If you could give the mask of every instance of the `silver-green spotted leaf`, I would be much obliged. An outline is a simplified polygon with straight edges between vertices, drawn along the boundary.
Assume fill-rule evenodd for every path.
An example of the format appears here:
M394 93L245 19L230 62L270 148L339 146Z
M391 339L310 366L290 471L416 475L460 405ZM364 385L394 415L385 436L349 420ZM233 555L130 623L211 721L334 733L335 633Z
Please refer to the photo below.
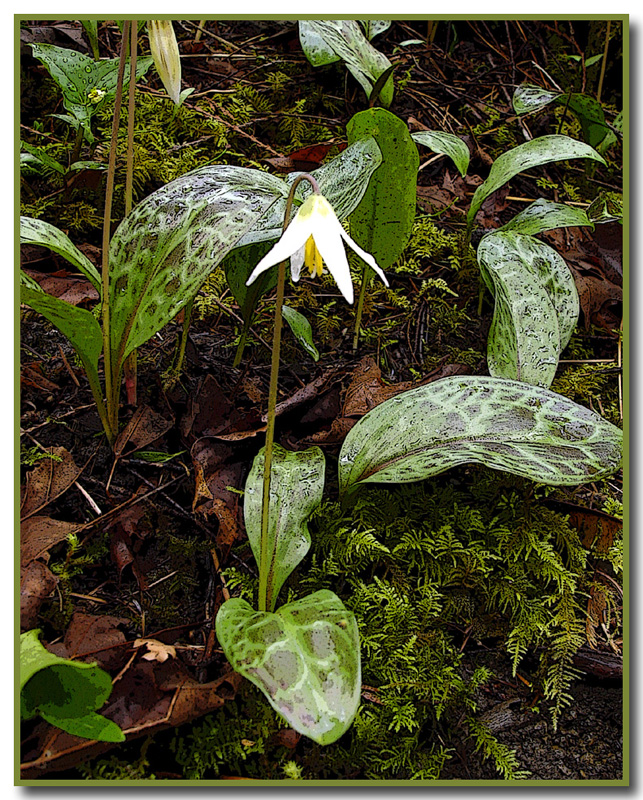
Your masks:
M487 178L475 191L467 217L467 226L472 227L476 216L483 203L488 197L521 172L553 162L577 158L586 158L605 163L604 159L591 147L584 143L563 135L547 135L529 141L515 147L502 154L494 161Z
M535 85L528 84L524 84L517 87L514 93L512 100L513 107L516 114L521 115L534 113L540 110L556 100L561 96L561 92L555 92L549 91Z
M110 244L110 334L117 365L170 321L189 299L194 296L207 276L277 199L286 193L285 182L260 170L223 165L200 168L169 183L140 202L117 229Z
M313 66L319 66L333 62L339 58L343 60L350 72L360 84L368 97L381 74L391 67L391 63L385 55L372 46L364 34L357 20L299 20L300 42L305 55ZM383 104L388 107L392 101L394 89L392 77L390 77L379 94Z
M322 499L325 473L325 458L319 447L312 447L302 451L288 451L278 445L273 445L267 549L267 609L273 609L279 592L285 580L308 552L311 542L307 521L320 504ZM262 559L261 524L265 449L263 447L255 458L245 486L244 505L244 522L256 563L261 567Z
M506 379L476 376L446 378L401 394L375 407L356 423L346 437L339 456L339 481L341 494L361 483L405 483L429 478L458 465L476 463L551 485L576 485L611 475L621 467L622 431L595 413L549 390Z
M498 269L502 272L502 262L509 261L515 264L519 262L536 278L539 285L545 292L554 309L559 330L561 351L567 346L577 324L579 313L579 300L574 278L563 257L552 248L530 236L510 231L497 231L481 239L477 254L483 275L487 276L490 265L499 265Z
M100 294L102 290L100 274L90 260L76 247L66 234L53 225L42 220L20 216L20 243L38 245L46 247L64 258L88 278Z
M466 175L468 169L470 158L469 149L463 140L453 134L441 131L418 131L411 134L412 139L417 143L427 147L433 151L439 153L449 156L462 176Z
M529 235L535 235L561 227L578 227L587 226L594 230L594 223L588 216L584 209L566 205L540 198L532 203L514 217L507 223L497 230L514 232Z
M221 606L216 619L216 635L227 658L234 669L253 683L262 691L272 706L296 731L324 745L334 742L351 726L359 705L361 686L361 668L358 629L354 615L344 607L340 599L330 590L321 590L302 599L279 608L276 613L255 611L244 599L232 598Z

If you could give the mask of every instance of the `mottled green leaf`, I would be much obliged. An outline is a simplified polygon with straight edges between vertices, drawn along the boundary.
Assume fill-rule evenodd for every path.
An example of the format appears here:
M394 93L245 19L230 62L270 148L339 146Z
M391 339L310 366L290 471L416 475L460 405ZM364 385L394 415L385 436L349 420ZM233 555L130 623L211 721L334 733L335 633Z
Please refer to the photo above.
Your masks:
M66 234L53 225L42 220L21 216L20 221L20 244L32 244L46 247L64 258L85 275L91 282L101 295L101 276L90 260L74 245Z
M235 670L255 684L265 695L273 708L298 732L324 745L334 742L351 726L359 705L361 688L361 667L358 630L354 615L344 607L340 599L329 590L320 590L309 596L279 608L276 613L254 611L248 603L238 598L229 599L221 606L216 619L217 638L227 658Z
M519 115L523 115L537 112L559 98L562 93L550 91L544 89L538 86L527 84L523 84L516 88L513 95L512 102L515 113Z
M561 227L589 226L593 230L594 224L583 209L558 203L545 199L540 199L533 202L498 230L506 232L510 231L527 235L534 235Z
M488 368L491 375L523 381L535 385L548 387L554 379L561 347L558 319L554 308L538 274L532 270L522 250L513 245L512 234L488 236L488 242L485 247L482 241L478 253L478 261L486 281L492 285L495 299L494 314L488 336L487 351ZM521 237L529 241L530 237Z
M94 141L90 128L90 120L95 110L104 100L113 98L116 91L119 59L108 59L96 61L85 55L76 51L47 44L31 44L33 55L46 66L51 76L61 89L65 108L82 126L89 142ZM151 57L142 57L137 59L136 70L136 78L140 79L149 68L153 61ZM129 82L130 67L129 62L125 65L124 86Z
M451 158L459 172L464 177L468 169L470 159L470 155L468 147L462 139L454 135L447 132L437 131L419 131L411 134L412 139L417 143L427 147L437 153L445 154Z
M607 476L619 469L621 462L622 432L595 413L551 391L521 382L492 377L467 376L447 378L400 394L374 408L358 421L349 432L341 449L339 461L340 490L343 494L360 483L406 483L431 477L457 465L477 463L551 485L575 485Z
M267 578L267 609L273 609L283 583L308 552L311 542L307 524L308 519L321 503L323 493L325 470L325 460L322 451L316 446L303 451L287 451L278 445L274 445L271 475L268 539L266 543L268 571ZM261 525L264 461L264 447L255 458L246 482L244 501L244 522L255 559L261 570L262 558Z
M169 183L139 203L117 229L110 244L110 335L116 365L164 326L198 290L208 275L286 189L284 181L260 171L224 165L200 168Z
M579 300L574 278L564 259L552 248L531 237L511 232L496 232L484 237L480 244L477 255L483 271L493 262L500 264L504 261L511 261L517 270L521 268L516 265L518 261L533 274L551 302L558 324L561 350L566 347L577 324L579 313Z
M341 57L351 73L360 84L368 97L379 76L391 66L390 61L370 44L356 20L299 20L300 43L305 54L313 67L331 63ZM392 100L394 91L392 78L390 78L380 93L381 102L388 108Z
M124 740L124 735L117 724L93 712L102 706L111 693L112 683L109 675L95 664L67 660L50 653L38 640L39 631L35 629L22 634L20 638L20 667L21 717L28 719L38 714L51 723L73 734L89 738L115 742Z
M586 158L605 163L603 158L590 146L566 136L560 135L547 135L521 144L502 154L494 161L488 177L475 191L467 217L468 226L472 227L477 214L486 199L520 172L549 163L576 158Z
M388 29L391 24L391 20L364 19L366 20L359 20L360 24L363 26L366 37L370 40Z
M69 340L74 347L82 362L90 382L94 387L98 386L98 361L102 348L102 334L99 324L93 315L88 311L59 299L42 291L37 291L23 284L21 288L21 302L29 306L40 313L60 330Z
M614 192L608 192L602 191L589 206L587 210L587 215L589 219L596 223L604 223L614 221L622 221L623 215L623 202L622 195Z
M385 270L391 266L402 253L410 237L415 217L417 176L420 156L404 121L382 108L372 108L355 114L347 125L348 140L351 144L366 137L373 136L382 153L382 163L375 172L361 201L350 217L351 236L363 249L372 254L380 267Z
M283 319L287 322L293 334L301 345L312 357L315 361L319 361L319 353L313 342L312 329L310 324L306 317L298 311L286 305L282 305Z
M513 102L514 109L518 115L533 113L552 103L565 106L579 118L584 139L591 147L605 149L616 141L616 137L606 123L603 107L595 98L585 94L575 93L551 92L536 86L526 84L517 88L514 93Z
M236 247L225 257L222 263L230 289L239 307L244 320L248 321L252 315L259 299L264 294L276 286L278 270L274 269L266 270L249 286L245 285L252 272L263 256L271 249L272 242L260 241L249 245Z

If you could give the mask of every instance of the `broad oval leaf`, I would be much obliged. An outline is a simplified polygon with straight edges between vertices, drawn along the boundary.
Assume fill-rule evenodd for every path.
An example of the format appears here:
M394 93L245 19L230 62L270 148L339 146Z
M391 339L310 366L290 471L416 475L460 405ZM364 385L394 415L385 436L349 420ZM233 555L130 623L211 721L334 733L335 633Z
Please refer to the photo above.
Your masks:
M446 378L401 394L375 407L355 424L346 437L339 457L339 483L342 494L361 483L405 483L429 478L457 465L477 463L551 485L575 485L605 477L620 469L623 432L593 412L549 390L506 379L476 376Z
M332 55L342 59L351 73L360 84L369 98L378 77L391 66L390 61L369 42L356 20L299 20L300 42L305 55L313 66L319 66L336 60ZM394 90L392 76L387 81L380 93L381 102L388 108L392 100Z
M379 266L386 271L402 253L410 237L415 217L419 154L405 123L393 114L381 108L371 108L354 115L347 126L349 144L367 137L374 137L382 153L382 163L373 176L361 201L350 217L351 235L360 246L374 257Z
M560 337L560 352L567 346L577 324L579 313L579 298L573 275L562 256L550 246L540 242L532 237L513 232L497 231L482 238L477 255L483 274L490 268L495 270L497 275L503 272L503 261L512 262L515 266L518 261L535 277L538 284L545 292L554 309ZM525 287L522 291L518 285L517 289L527 298L529 290ZM532 303L538 303L535 298Z
M534 235L561 227L578 227L587 226L594 230L594 223L583 209L558 203L542 198L532 203L514 217L507 223L497 230L506 232L510 231L527 235Z
M468 169L470 158L470 153L468 148L464 141L457 136L448 132L436 131L418 131L411 134L413 140L437 153L445 154L451 158L463 178L466 174Z
M319 447L312 447L302 451L288 451L276 444L273 448L270 493L270 504L266 563L269 565L267 579L267 609L273 609L279 592L285 580L308 552L311 543L307 520L319 506L322 499L325 473L325 458ZM261 525L265 448L262 448L255 458L245 486L244 505L244 519L247 533L256 562L261 568L262 560Z
M526 142L500 155L494 162L487 178L475 191L470 208L467 214L467 225L471 228L477 214L486 198L496 191L520 172L549 163L576 158L586 158L605 163L604 159L591 147L584 143L563 135L547 135Z
M101 278L97 270L90 260L75 246L66 234L53 225L42 220L20 216L20 244L32 244L46 247L64 258L88 278L100 294L102 293Z
M283 181L259 170L224 165L200 168L169 183L138 204L116 230L110 245L110 337L116 365L121 364L127 355L146 341L171 320L189 299L194 296L207 276L286 189Z
M330 590L320 590L309 596L279 608L276 613L257 612L244 600L232 598L221 606L216 619L216 635L228 660L235 670L255 684L265 695L273 708L298 732L324 745L334 742L351 726L359 705L361 688L361 667L358 628L354 615L346 609L339 598Z
M298 311L286 305L282 305L282 310L283 318L288 324L293 334L302 347L309 353L315 361L319 361L319 353L313 342L312 329L310 324L306 317Z

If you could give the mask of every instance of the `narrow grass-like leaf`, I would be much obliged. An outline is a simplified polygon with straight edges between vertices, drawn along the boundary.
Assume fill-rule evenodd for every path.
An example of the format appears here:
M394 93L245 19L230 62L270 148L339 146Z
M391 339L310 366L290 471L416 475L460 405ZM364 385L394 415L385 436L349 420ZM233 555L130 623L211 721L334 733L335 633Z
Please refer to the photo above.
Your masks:
M356 20L299 20L300 42L305 55L314 67L330 63L338 58L342 59L351 73L361 85L368 98L379 76L391 66L390 61L370 44ZM391 77L380 93L381 102L388 108L392 100L394 89Z
M296 339L315 361L319 361L319 353L313 342L311 325L304 315L298 311L286 305L282 305L282 311L283 317L289 326Z
M594 230L594 223L583 209L558 203L542 198L532 203L514 217L497 231L512 232L528 235L536 235L540 233L562 227L578 227L587 226Z
M524 143L500 155L493 164L488 177L477 189L474 194L470 208L467 214L467 223L470 229L485 199L522 171L553 162L575 158L586 158L605 163L604 159L591 147L584 143L562 135L547 135Z
M605 477L617 471L621 465L622 432L597 414L551 391L520 382L490 377L466 376L446 378L401 394L375 407L356 423L346 437L339 456L339 482L342 495L360 483L406 483L431 477L457 465L477 463L551 485L575 485Z
M307 524L308 519L321 503L323 493L325 470L325 460L322 451L316 446L303 451L288 451L274 444L272 460L268 541L267 541L269 572L267 578L267 608L273 609L280 589L286 579L307 553L311 542ZM244 520L248 536L257 565L262 565L261 521L264 460L264 448L255 458L246 482L244 504Z
M366 20L359 19L359 23L363 26L366 37L371 40L377 35L387 30L391 24L391 20L364 19Z
M221 606L216 619L217 638L228 660L235 670L255 684L264 694L273 708L298 732L323 745L336 741L351 725L359 706L361 687L361 667L358 629L354 615L346 609L339 598L330 590L322 590L280 608L275 613L255 611L244 599L232 598Z
M445 154L451 158L459 172L464 178L468 169L470 158L469 149L463 140L456 136L447 132L437 131L418 131L411 134L412 139L417 143L427 147L437 153Z
M26 142L22 141L20 143L20 149L31 156L42 166L64 175L66 171L65 167L47 153L43 148L33 146ZM21 152L21 163L23 155Z
M101 279L97 270L90 260L74 245L66 234L56 227L42 220L20 216L20 244L30 244L43 246L48 248L64 258L85 275L101 295Z
M382 163L374 174L361 201L350 217L352 237L363 249L372 254L380 267L385 270L393 264L402 253L410 237L415 217L417 176L420 156L404 121L382 108L372 108L355 114L347 125L349 144L367 137L374 137L382 153Z
M110 246L110 335L116 365L164 326L197 291L207 276L285 190L284 181L260 171L224 165L201 168L172 181L140 202L116 230Z

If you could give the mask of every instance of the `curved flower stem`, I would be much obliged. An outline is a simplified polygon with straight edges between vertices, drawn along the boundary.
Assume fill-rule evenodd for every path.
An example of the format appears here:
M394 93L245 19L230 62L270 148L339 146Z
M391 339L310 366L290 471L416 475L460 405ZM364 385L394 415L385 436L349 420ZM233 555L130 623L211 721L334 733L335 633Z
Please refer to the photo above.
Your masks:
M282 323L282 309L285 291L286 261L282 261L278 267L277 289L272 351L270 383L269 389L263 477L260 558L259 573L258 611L268 611L268 580L271 569L271 563L268 540L271 471L276 411ZM313 177L305 173L298 176L292 184L287 200L284 218L283 233L289 225L294 197L297 187L302 180L308 180L315 192L319 194L319 186Z

